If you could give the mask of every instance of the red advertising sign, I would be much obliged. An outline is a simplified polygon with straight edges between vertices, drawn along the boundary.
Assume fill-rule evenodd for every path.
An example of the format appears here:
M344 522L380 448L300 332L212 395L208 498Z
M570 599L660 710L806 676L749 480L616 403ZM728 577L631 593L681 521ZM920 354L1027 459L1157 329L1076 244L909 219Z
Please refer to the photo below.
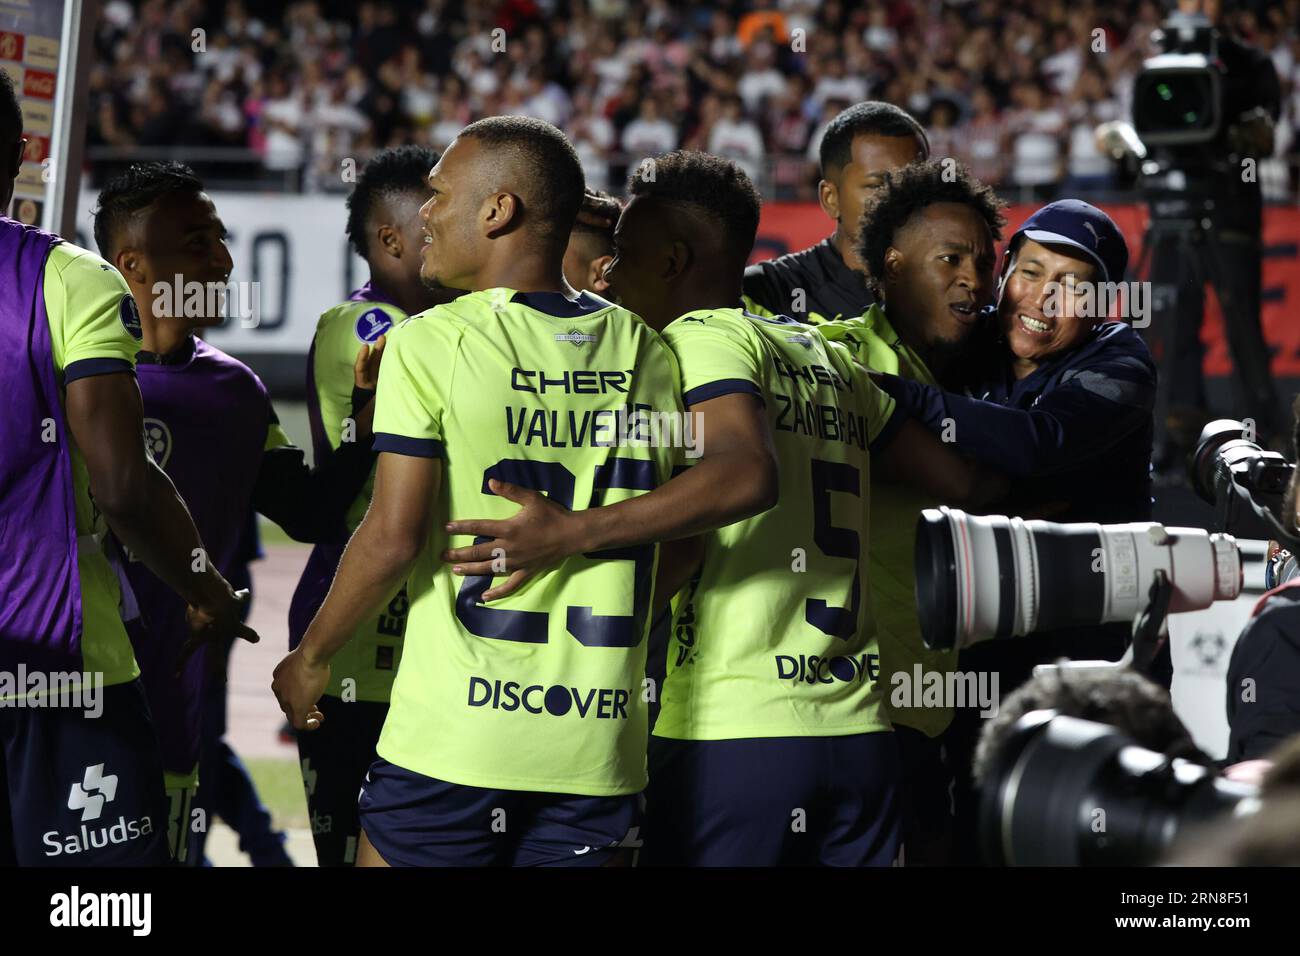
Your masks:
M35 98L53 100L55 94L56 80L56 75L52 72L27 69L24 76L23 95Z
M4 31L0 31L0 60L22 61L24 52L24 35L20 33Z

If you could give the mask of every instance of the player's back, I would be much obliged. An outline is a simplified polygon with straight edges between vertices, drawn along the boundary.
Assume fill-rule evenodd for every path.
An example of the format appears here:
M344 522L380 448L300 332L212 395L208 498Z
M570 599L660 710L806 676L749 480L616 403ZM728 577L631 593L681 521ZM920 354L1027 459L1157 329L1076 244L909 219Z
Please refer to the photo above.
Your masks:
M492 289L469 294L405 321L391 332L381 371L375 427L377 450L443 458L442 482L431 536L407 580L411 605L403 659L378 750L382 758L409 770L468 786L597 795L636 793L645 783L646 700L642 690L656 548L648 546L597 556L577 556L489 607L478 602L491 578L457 578L439 556L443 549L471 543L467 537L448 538L441 526L447 517L507 518L518 506L488 491L491 477L535 489L574 510L615 502L650 490L669 479L676 451L652 440L653 413L680 411L676 365L663 341L635 315L585 292L573 302L558 294Z
M784 317L763 317L734 308L687 313L664 332L681 366L687 405L734 392L754 394L765 406L778 462L780 494L775 508L707 535L702 570L677 606L657 735L685 739L842 735L888 729L879 713L878 662L866 580L871 443L895 425L893 401L873 384L842 348L827 341L815 328Z

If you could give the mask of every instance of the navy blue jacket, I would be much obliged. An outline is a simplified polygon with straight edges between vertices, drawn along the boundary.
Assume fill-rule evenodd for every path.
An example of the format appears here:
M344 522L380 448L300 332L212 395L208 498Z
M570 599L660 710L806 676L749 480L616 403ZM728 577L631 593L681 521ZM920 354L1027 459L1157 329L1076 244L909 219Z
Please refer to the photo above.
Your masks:
M1122 522L1151 520L1151 459L1156 370L1145 343L1131 327L1118 321L1098 323L1081 346L1037 368L1032 374L1017 382L1005 362L968 396L886 375L882 384L904 410L943 438L948 421L957 449L1013 478L1012 512L1031 512L1040 506L1055 505L1048 513L1052 521Z

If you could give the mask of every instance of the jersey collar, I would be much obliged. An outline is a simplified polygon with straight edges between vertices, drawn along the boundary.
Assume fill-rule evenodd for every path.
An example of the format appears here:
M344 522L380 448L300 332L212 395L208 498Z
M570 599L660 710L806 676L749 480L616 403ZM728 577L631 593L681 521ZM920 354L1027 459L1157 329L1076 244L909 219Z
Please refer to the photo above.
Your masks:
M544 292L515 292L510 301L559 318L575 318L589 315L600 310L608 305L584 290L574 299L569 299L558 291Z
M349 297L349 301L360 301L384 303L400 308L396 302L385 292L377 286L372 278L359 288L354 291Z

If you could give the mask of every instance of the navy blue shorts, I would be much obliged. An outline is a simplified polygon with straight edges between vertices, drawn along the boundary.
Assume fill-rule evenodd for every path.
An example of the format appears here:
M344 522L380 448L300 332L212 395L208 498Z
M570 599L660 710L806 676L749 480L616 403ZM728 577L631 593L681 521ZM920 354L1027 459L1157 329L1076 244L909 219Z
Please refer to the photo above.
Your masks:
M368 770L377 759L376 745L389 708L388 703L359 701L347 702L333 696L322 696L318 704L325 718L319 730L298 732L297 743L313 838L319 867L354 865L360 832L358 796Z
M625 859L637 835L638 795L603 797L480 788L455 784L409 771L380 759L371 767L361 791L359 809L362 828L378 853L390 866L611 866Z
M852 866L887 866L896 863L901 843L899 754L893 732L833 737L796 737L690 741L651 737L649 753L649 785L646 792L646 821L640 861L643 865L728 866L821 865Z
M0 707L0 864L67 866L120 866L165 865L168 861L168 817L161 754L141 682L137 680L101 689L99 716L82 708Z

